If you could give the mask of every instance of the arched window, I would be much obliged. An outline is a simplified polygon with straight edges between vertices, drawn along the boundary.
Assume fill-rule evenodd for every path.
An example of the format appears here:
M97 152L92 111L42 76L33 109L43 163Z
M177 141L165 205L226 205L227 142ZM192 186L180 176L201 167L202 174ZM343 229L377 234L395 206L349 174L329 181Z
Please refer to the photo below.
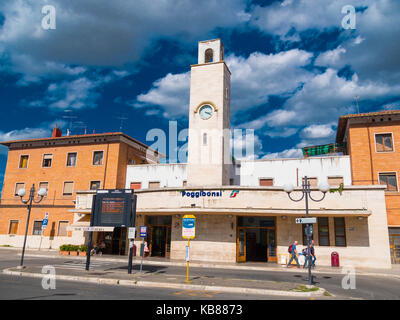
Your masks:
M203 145L207 145L207 133L204 133L203 136Z
M210 48L208 48L205 52L205 63L213 62L213 50Z

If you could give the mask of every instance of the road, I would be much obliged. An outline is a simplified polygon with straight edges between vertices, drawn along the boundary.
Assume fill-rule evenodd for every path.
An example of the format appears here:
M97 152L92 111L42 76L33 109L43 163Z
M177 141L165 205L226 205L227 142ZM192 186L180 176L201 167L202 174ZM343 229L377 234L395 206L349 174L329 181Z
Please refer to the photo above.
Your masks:
M23 278L0 275L0 299L94 299L144 299L228 299L232 300L239 299L276 299L280 297L257 296L221 293L199 292L183 292L178 290L162 289L133 288L118 286L85 284L65 281L57 281L57 288L53 293L42 290L40 279ZM316 285L324 288L335 296L334 299L400 299L400 280L389 277L356 276L356 290L346 290L342 288L343 274L315 274ZM190 274L191 278L200 277L230 279L265 280L280 282L287 281L306 285L305 272L257 271L199 268L190 268ZM84 269L84 259L78 260L66 257L60 258L37 258L26 256L25 265L37 266L52 265L57 269ZM169 277L181 277L186 275L186 268L174 266L152 266L144 265L143 272L162 274ZM127 266L118 262L94 260L92 266L92 270L105 271L116 271L127 272ZM18 251L12 250L0 250L0 268L3 269L19 265ZM139 265L134 265L134 271L139 269Z

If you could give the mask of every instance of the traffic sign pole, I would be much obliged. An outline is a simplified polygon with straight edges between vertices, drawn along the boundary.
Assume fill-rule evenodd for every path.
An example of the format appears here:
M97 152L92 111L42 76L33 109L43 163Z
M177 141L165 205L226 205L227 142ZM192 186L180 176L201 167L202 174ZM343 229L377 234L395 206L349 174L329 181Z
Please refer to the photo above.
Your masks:
M189 278L189 254L190 242L190 238L188 238L188 243L186 256L187 255L186 259L187 261L187 277L186 282L190 283Z

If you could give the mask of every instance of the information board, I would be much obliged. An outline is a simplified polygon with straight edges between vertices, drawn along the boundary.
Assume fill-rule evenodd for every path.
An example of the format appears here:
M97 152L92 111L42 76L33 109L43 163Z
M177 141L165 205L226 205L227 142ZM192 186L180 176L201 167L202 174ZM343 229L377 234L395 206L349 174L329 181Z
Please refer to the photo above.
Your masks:
M183 217L182 228L182 237L185 239L191 239L195 238L195 216L191 215L186 215Z
M135 213L132 206L133 204L133 195L132 190L98 190L95 198L94 208L92 208L92 212L94 212L94 226L126 227L130 226L131 213L133 213L132 219L135 219Z

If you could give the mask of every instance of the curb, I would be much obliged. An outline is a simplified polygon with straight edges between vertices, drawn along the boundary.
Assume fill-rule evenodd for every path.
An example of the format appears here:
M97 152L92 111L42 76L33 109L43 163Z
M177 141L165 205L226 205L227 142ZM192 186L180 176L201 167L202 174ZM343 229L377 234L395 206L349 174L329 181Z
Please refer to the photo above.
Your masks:
M320 287L318 291L310 292L302 292L284 291L265 289L244 288L238 287L215 286L205 285L200 285L184 284L160 282L141 281L121 279L100 278L76 276L56 275L56 280L72 281L111 285L116 285L136 287L157 288L179 289L184 290L215 291L231 293L262 295L285 296L298 297L303 298L323 296L326 290ZM23 277L42 278L46 274L38 273L30 273L17 271L13 271L10 268L2 270L3 274Z
M220 264L191 262L191 266L197 268L212 268L234 270L270 271L277 272L302 272L298 269L277 268L273 268L269 269L265 267L245 266L234 266L230 265L226 266ZM168 262L143 260L143 265L171 266L185 267L187 266L186 262ZM356 274L360 276L375 276L390 277L395 278L400 280L400 275L383 273L374 273L358 271L356 269ZM38 254L25 254L25 257L52 258L65 258L65 256ZM325 271L313 270L312 273L315 274L329 274L338 275L342 274L341 269L337 271ZM103 258L99 258L98 257L98 261L111 262L120 262L122 263L127 262L127 259ZM82 259L82 257L68 256L69 259ZM135 259L134 259L132 263L141 263ZM97 260L95 257L94 260Z

